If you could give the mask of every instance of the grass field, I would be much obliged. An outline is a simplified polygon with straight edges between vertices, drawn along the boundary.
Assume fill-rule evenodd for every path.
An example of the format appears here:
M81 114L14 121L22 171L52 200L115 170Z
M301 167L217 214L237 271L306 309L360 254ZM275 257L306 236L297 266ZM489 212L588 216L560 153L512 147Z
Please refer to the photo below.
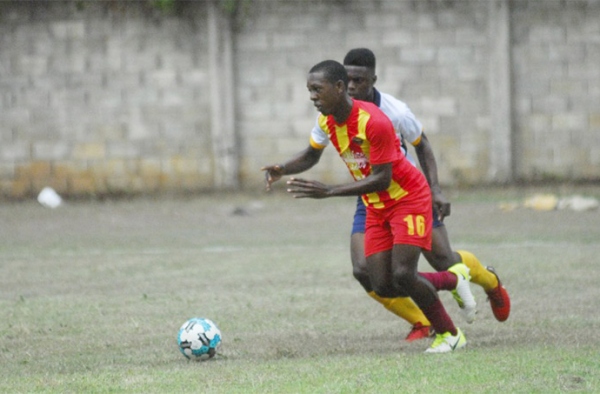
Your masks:
M0 392L5 393L388 393L525 393L600 392L600 315L598 311L600 271L600 212L499 210L500 202L521 200L528 191L508 190L501 192L452 192L453 214L446 222L454 248L472 250L485 264L494 265L512 296L513 311L507 323L496 323L481 288L473 286L480 313L472 325L463 322L448 292L440 294L446 307L468 338L467 348L445 356L422 354L431 341L403 342L410 327L366 296L351 274L348 246L354 199L295 200L279 191L271 195L244 195L102 202L72 202L52 211L32 202L0 205ZM219 325L225 340L218 356L204 363L189 362L177 351L176 336L181 323L194 316L210 317ZM599 195L598 188L585 191ZM431 269L422 261L422 270Z

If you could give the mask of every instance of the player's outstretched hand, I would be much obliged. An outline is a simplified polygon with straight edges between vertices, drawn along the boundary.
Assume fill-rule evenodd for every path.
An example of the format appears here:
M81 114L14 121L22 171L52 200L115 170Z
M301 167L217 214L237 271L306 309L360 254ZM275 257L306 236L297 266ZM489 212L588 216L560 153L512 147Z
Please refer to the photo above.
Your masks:
M262 167L260 171L265 171L266 191L271 191L271 185L275 182L279 180L284 174L284 166L280 164L272 165Z
M312 198L319 199L329 197L330 188L326 185L317 181L313 181L296 178L291 178L286 183L290 186L287 190L288 193L292 194L294 198Z

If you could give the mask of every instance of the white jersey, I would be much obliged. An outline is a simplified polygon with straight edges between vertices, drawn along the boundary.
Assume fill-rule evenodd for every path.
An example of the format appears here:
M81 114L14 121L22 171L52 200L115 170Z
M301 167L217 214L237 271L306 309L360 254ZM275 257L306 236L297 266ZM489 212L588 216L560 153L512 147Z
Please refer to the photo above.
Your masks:
M388 94L375 90L375 102L379 107L388 117L391 120L400 140L408 142L414 146L420 142L423 130L422 124L415 116L407 105L407 104ZM403 150L409 160L414 164L416 163L408 151L407 153L403 143Z
M379 107L388 117L392 122L396 131L401 135L407 142L414 145L418 143L421 137L422 131L422 124L415 116L407 105L407 104L386 93L376 91L376 103ZM378 92L381 99L377 100Z

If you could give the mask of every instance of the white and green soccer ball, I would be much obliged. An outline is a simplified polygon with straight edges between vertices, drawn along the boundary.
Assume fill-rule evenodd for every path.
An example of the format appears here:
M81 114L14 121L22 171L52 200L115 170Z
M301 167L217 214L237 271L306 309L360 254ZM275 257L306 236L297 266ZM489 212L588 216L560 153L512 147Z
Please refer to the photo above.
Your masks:
M185 322L181 327L178 334L177 341L180 351L186 358L197 361L207 360L215 356L217 349L220 345L222 340L221 333L218 327L212 320L204 318L192 318Z

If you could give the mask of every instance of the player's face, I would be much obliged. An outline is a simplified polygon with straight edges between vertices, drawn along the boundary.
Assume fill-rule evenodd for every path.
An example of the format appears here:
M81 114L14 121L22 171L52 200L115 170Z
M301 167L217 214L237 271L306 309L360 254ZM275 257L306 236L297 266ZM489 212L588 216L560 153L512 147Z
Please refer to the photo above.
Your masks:
M376 78L373 72L369 68L360 66L345 66L349 79L348 88L348 92L351 97L358 100L369 101L373 99L373 88Z
M324 115L333 115L340 101L340 95L341 93L338 85L333 84L326 79L323 72L316 72L314 73L309 73L307 80L307 87L310 94L310 100L313 101L315 107Z

